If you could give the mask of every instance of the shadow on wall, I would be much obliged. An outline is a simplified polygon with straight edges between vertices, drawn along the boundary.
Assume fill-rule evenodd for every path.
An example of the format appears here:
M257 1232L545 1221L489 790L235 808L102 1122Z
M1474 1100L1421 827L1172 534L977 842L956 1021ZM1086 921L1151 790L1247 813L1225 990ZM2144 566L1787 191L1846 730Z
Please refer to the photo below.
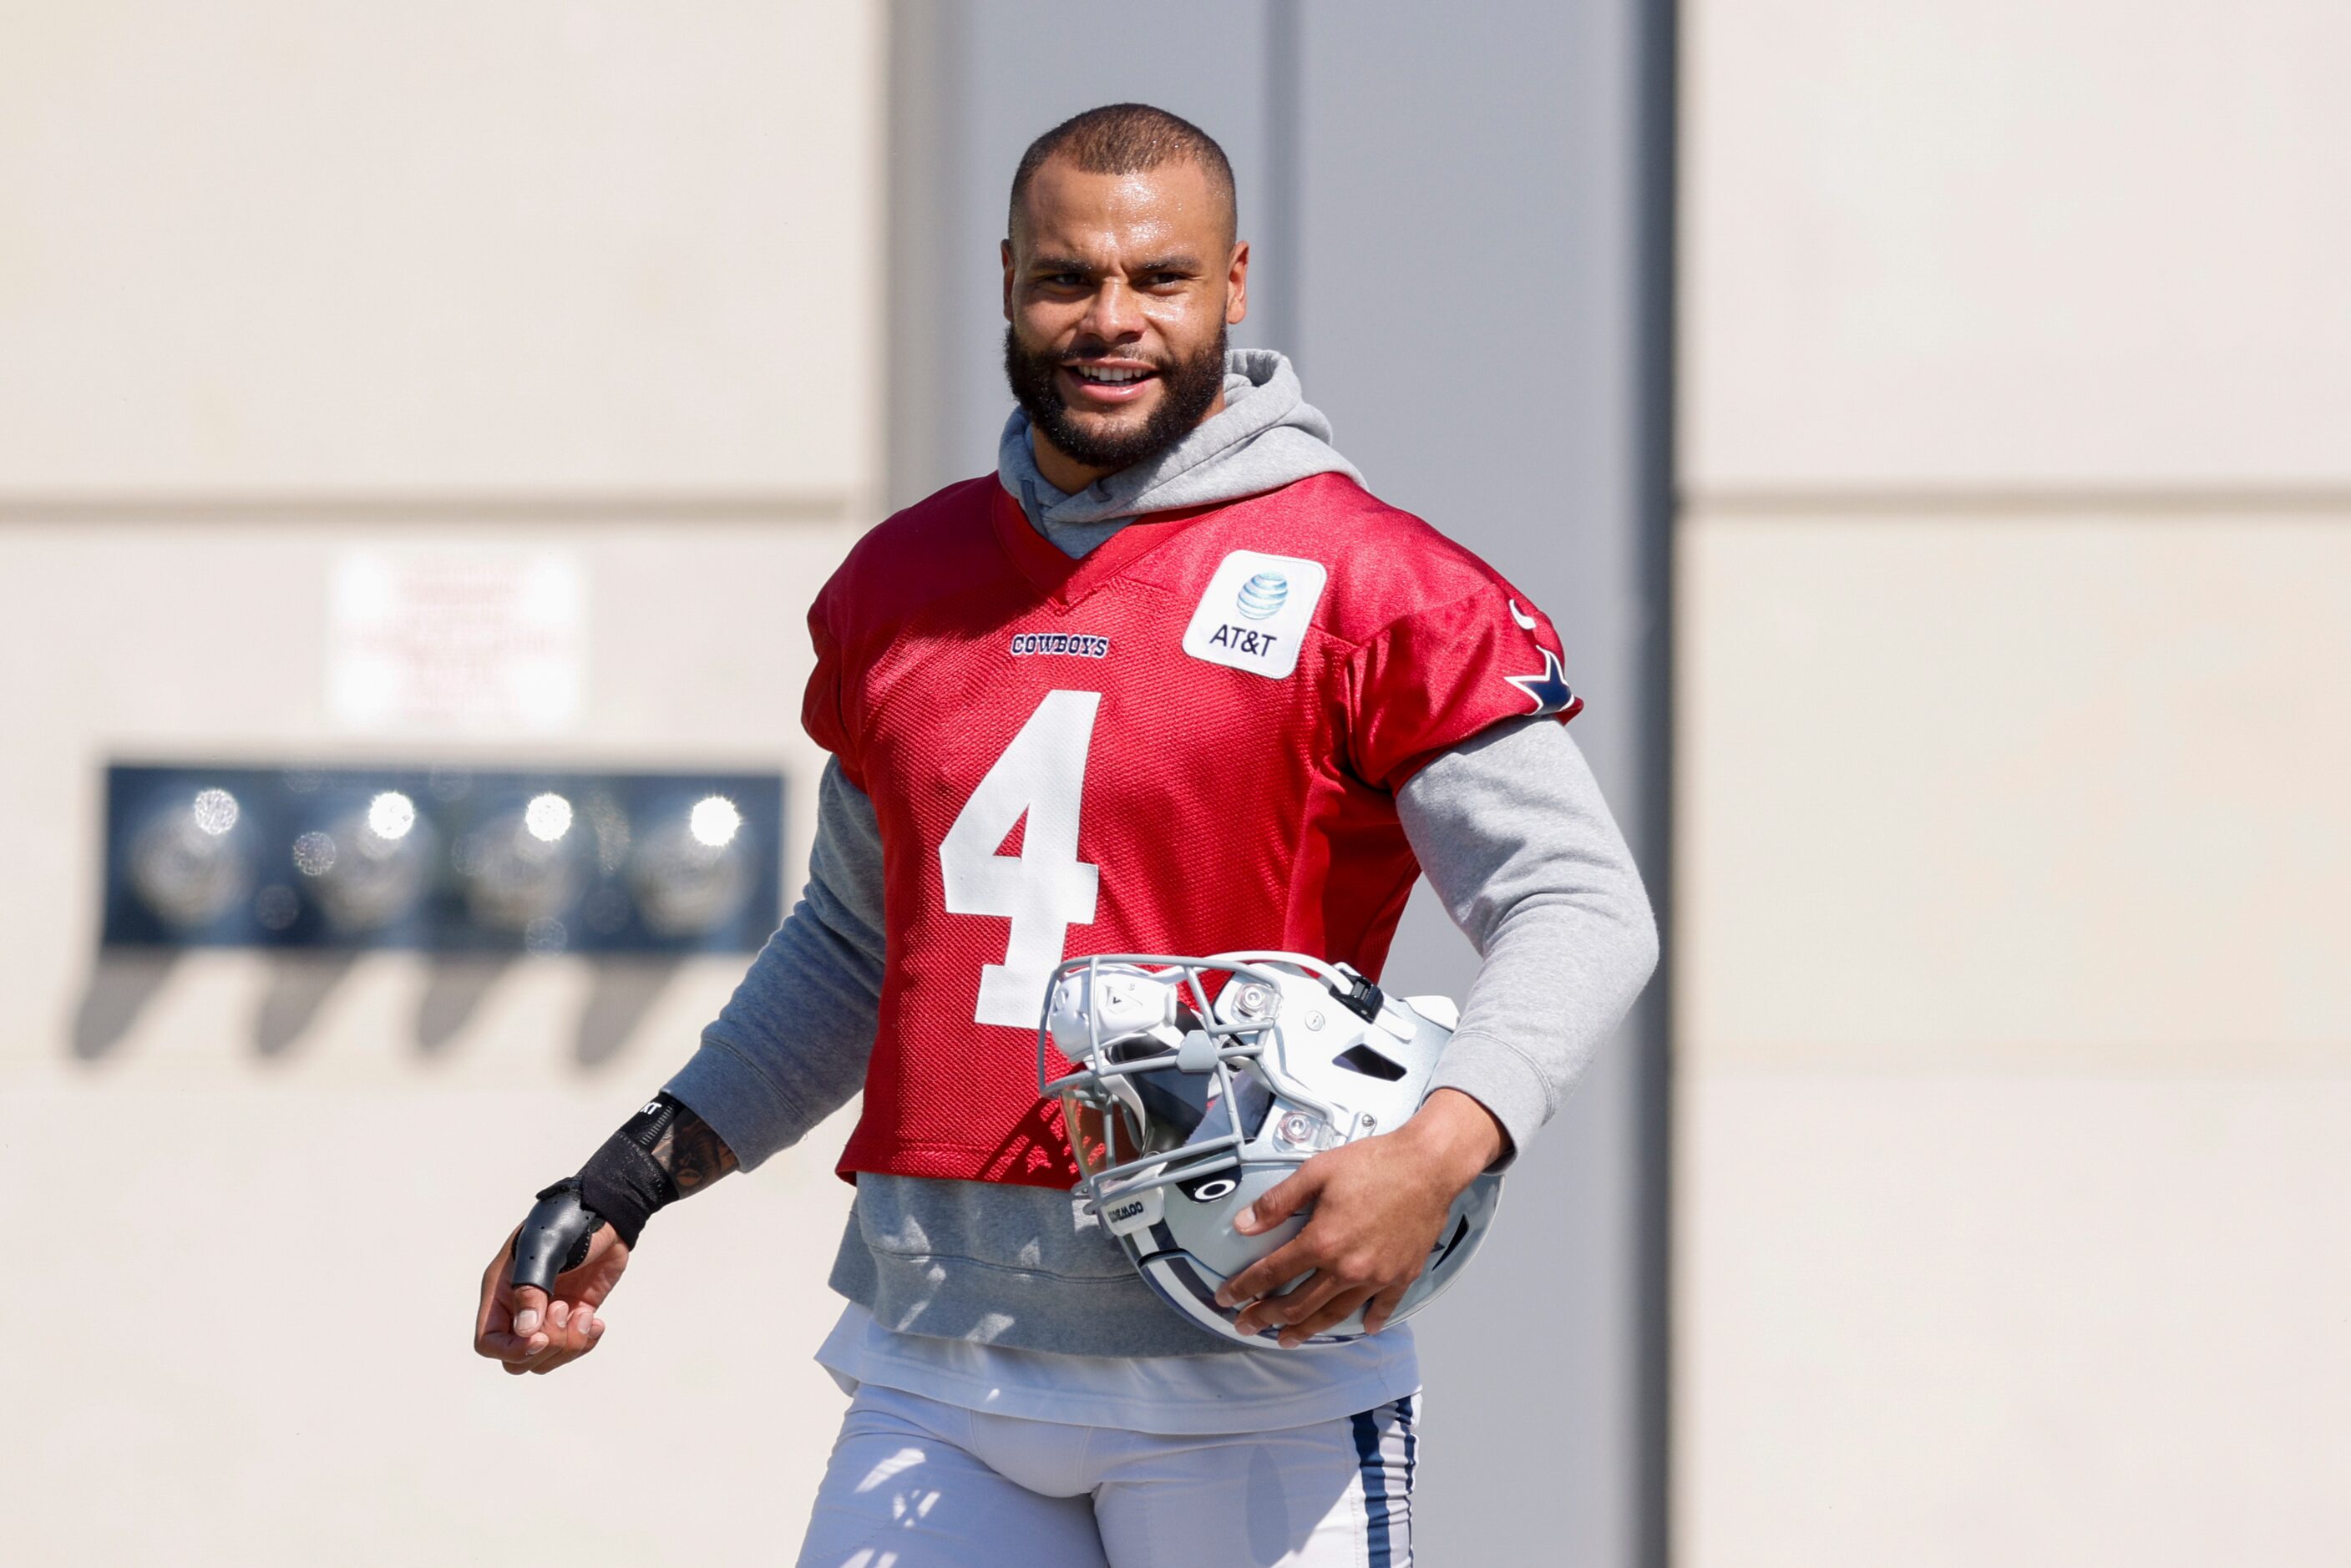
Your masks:
M266 1060L287 1057L315 1023L327 999L350 973L358 960L357 952L326 952L279 955L272 961L270 982L255 1017L253 1043L256 1054Z
M101 950L75 1014L69 1040L69 1052L78 1061L95 1062L112 1054L177 966L180 955L176 950Z
M99 949L72 1020L67 1050L78 1063L96 1064L113 1058L182 964L178 950L118 947ZM591 961L589 990L573 1033L570 1060L581 1070L593 1072L622 1057L653 1008L684 965L679 957L648 956ZM276 956L250 1031L253 1054L264 1062L288 1059L313 1030L329 1000L356 968L362 955L355 952L298 952ZM424 1062L445 1059L496 985L519 961L515 954L455 955L431 961L413 1023L413 1039L416 1055Z
M593 1071L620 1056L658 998L682 967L678 959L664 957L607 960L594 965L590 992L575 1033L574 1059L580 1067Z
M429 977L419 1004L414 1038L419 1054L430 1059L443 1054L462 1033L495 985L517 961L514 955L501 953L447 957L431 962Z

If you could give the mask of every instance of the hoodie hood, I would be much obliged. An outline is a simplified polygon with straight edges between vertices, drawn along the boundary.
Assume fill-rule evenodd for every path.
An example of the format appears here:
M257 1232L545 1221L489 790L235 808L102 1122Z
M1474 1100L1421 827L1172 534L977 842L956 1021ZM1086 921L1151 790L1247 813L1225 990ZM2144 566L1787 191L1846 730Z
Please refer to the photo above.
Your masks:
M1072 557L1085 556L1138 514L1217 504L1273 490L1314 474L1339 472L1362 483L1361 473L1331 445L1332 427L1324 414L1303 400L1300 379L1285 357L1270 349L1228 351L1225 384L1226 407L1165 452L1105 477L1073 495L1046 482L1035 464L1028 414L1016 408L1006 424L999 444L998 479L1045 537Z

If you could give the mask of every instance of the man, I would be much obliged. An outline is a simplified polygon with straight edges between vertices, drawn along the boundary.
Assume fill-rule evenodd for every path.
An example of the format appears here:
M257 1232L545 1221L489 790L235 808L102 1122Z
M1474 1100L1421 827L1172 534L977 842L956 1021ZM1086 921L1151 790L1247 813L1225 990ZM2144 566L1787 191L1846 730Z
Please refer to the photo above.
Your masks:
M831 1281L850 1303L819 1357L854 1395L799 1559L808 1565L1406 1563L1419 1380L1408 1328L1378 1331L1424 1263L1454 1197L1532 1136L1648 978L1656 938L1636 873L1563 722L1577 711L1549 624L1522 593L1425 524L1373 500L1278 354L1226 352L1246 308L1249 247L1237 240L1230 168L1205 132L1157 109L1117 104L1081 115L1039 138L1016 172L1003 255L1007 373L1018 403L991 476L950 487L875 528L823 589L810 617L818 655L802 722L829 753L807 890L683 1072L543 1205L575 1216L553 1298L509 1285L506 1246L485 1272L475 1347L516 1372L553 1370L596 1345L603 1304L652 1211L789 1144L862 1088L862 1116L840 1162L857 1196ZM1403 1127L1314 1157L1237 1223L1258 1233L1311 1206L1302 1231L1226 1289L1243 1332L1274 1331L1283 1348L1250 1348L1199 1331L1161 1304L1068 1193L1076 1173L1055 1112L1037 1096L1033 1036L1051 966L1085 952L1301 950L1376 975L1415 873L1423 870L1484 960L1432 1091ZM1363 1307L1369 1334L1343 1344L1301 1345Z

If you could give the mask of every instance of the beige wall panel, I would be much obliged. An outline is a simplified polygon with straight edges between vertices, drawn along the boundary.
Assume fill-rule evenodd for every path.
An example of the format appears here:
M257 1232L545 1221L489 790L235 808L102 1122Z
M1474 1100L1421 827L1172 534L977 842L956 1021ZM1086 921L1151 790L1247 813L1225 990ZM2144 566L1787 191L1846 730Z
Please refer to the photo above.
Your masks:
M229 6L95 0L10 9L0 28L0 493L671 488L844 492L872 485L880 203L880 7L854 0L779 5L732 0L682 11L607 1L379 5L262 0Z
M845 1399L809 1356L840 1305L821 1283L851 1195L829 1168L847 1127L822 1127L801 1148L658 1219L604 1314L609 1331L594 1356L549 1378L512 1378L470 1352L471 1309L482 1268L534 1188L569 1169L624 1116L653 1071L643 1059L619 1076L465 1092L429 1074L403 1086L325 1087L304 1070L234 1088L166 1085L136 1066L77 1083L7 1090L0 1183L39 1200L16 1205L7 1248L13 1287L0 1297L0 1400L9 1561L87 1568L144 1564L212 1565L780 1563L791 1561Z
M2340 89L2351 47L2351 7L2332 0L2227 5L2199 0L1955 0L1893 6L1864 0L1704 0L1690 8L1685 86L1685 477L1701 492L1858 485L2346 484L2351 468L2351 97Z
M1681 534L1677 969L1683 1050L1703 1060L2351 1060L2351 518L1709 519L1700 514Z
M2351 1278L2351 1184L2341 1152L2351 1134L2351 1079L2336 1074L2257 1078L1867 1075L1729 1071L1685 1078L1680 1131L1676 1544L1684 1568L2067 1568L2118 1563L2144 1568L2339 1564L2351 1524L2351 1344L2342 1330Z
M81 1564L788 1560L843 1401L809 1356L839 1307L822 1282L849 1195L830 1172L844 1126L661 1220L608 1314L611 1334L594 1360L555 1379L511 1380L467 1351L470 1304L483 1263L533 1189L571 1168L686 1055L748 961L730 954L665 965L528 957L509 963L203 951L169 963L96 953L101 769L108 758L527 762L783 767L789 777L788 899L805 861L818 755L797 730L798 700L810 663L802 611L856 528L644 522L572 527L106 525L0 528L0 918L1 1189L39 1197L11 1220L10 1275L31 1285L0 1294L0 1407L21 1414L0 1438L11 1559ZM339 733L325 692L329 583L348 550L385 545L558 551L586 581L586 699L567 729L530 738ZM596 1490L626 1448L625 1503Z

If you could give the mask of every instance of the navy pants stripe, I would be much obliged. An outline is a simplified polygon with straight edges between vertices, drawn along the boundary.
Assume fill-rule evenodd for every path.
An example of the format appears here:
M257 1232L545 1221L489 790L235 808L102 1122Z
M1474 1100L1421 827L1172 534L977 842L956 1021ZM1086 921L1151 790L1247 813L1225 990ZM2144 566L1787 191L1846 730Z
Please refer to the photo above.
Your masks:
M1366 1514L1367 1568L1399 1568L1395 1560L1387 1464L1384 1452L1378 1411L1364 1411L1351 1417L1362 1475ZM1394 1419L1405 1443L1405 1497L1410 1498L1414 1445L1407 1400L1383 1408L1394 1412Z

